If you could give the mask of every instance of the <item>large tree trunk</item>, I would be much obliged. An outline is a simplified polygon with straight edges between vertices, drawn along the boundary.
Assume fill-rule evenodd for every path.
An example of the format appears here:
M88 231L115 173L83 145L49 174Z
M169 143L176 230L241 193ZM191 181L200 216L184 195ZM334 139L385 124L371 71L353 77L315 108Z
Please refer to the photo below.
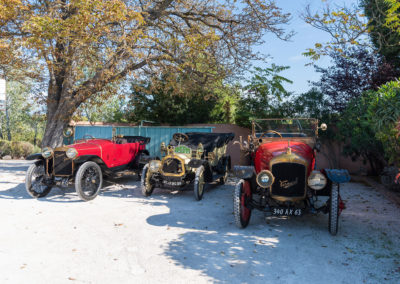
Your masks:
M63 131L68 125L71 120L72 116L76 109L79 105L74 100L72 96L71 98L69 87L64 80L50 80L48 93L47 108L47 121L45 131L42 142L41 147L49 147L53 148L57 147L62 146L63 142Z

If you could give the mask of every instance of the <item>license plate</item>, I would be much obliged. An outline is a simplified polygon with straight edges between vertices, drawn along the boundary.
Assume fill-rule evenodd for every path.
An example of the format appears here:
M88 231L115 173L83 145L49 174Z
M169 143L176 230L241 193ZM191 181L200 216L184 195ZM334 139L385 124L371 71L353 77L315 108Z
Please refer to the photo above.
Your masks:
M302 213L302 209L294 208L279 208L277 207L272 209L272 215L283 216L301 216L303 212Z
M163 184L170 186L180 186L184 183L180 181L175 182L164 180L163 179Z

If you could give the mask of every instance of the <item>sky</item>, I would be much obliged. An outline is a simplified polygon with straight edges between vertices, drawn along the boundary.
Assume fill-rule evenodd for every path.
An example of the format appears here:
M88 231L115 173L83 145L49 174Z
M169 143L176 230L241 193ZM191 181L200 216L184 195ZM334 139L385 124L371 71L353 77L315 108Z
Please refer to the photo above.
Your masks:
M278 7L280 7L284 13L290 13L292 18L289 24L285 26L286 31L293 30L295 34L290 41L282 41L272 34L266 34L264 37L265 42L262 46L257 46L254 50L268 55L272 57L268 64L274 63L283 66L290 66L290 68L280 74L294 82L291 84L285 84L285 88L290 92L301 93L308 91L310 87L309 81L318 81L320 75L314 71L314 66L304 66L312 61L301 54L308 48L312 48L316 42L325 42L330 39L327 33L320 31L305 23L299 16L304 10L307 4L311 5L313 11L320 9L327 2L331 5L341 5L346 4L346 6L353 4L357 4L358 0L328 0L275 0ZM317 66L326 67L330 65L330 59L326 57L316 61ZM264 67L269 66L259 62L255 62L254 66Z

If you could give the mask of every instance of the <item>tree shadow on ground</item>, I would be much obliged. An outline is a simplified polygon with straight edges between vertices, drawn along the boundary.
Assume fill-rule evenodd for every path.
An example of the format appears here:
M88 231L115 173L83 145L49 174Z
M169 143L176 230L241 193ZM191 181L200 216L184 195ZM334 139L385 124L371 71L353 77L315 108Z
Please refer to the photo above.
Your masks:
M138 186L136 185L132 185L132 181L127 178L125 179L117 180L118 184L115 180L104 180L103 187L98 195L102 196L113 197L125 198L129 198L137 196L135 193L138 190L131 190ZM42 202L85 202L82 200L80 200L76 193L75 189L73 185L67 187L63 187L53 186L48 196L36 199ZM0 190L0 198L5 199L33 199L26 191L25 186L25 182L21 183L10 181L1 181L0 183L7 184L15 184L16 186L9 188L5 190Z
M398 263L393 263L399 256L400 248L393 249L389 244L395 241L376 228L380 224L370 225L353 215L351 211L344 216L337 236L331 236L328 231L328 216L323 214L307 215L300 217L269 217L265 219L264 214L254 210L250 224L246 229L237 229L234 224L232 204L232 186L227 185L211 192L206 192L202 201L196 202L190 192L184 192L177 198L160 199L164 196L163 192L150 198L153 205L167 206L170 212L147 217L147 223L154 225L187 229L163 246L165 256L178 266L199 271L203 275L209 277L214 282L241 283L359 283L365 281L379 282L386 279L390 282L400 276L395 267L400 267ZM377 265L382 269L376 270Z

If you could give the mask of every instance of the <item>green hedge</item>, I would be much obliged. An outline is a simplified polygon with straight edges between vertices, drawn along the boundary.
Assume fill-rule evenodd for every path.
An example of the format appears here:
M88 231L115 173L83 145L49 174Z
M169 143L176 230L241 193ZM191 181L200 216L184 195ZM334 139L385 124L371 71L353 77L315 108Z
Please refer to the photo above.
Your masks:
M373 92L368 108L368 113L369 121L375 132L375 137L382 143L385 156L389 163L400 167L400 142L398 136L398 130L395 128L400 118L400 81L393 81L381 86L376 92Z
M14 141L0 140L0 157L5 157L3 156L9 155L14 159L18 159L22 157L25 158L29 155L34 153L41 152L40 148L31 144L31 143L23 141Z

